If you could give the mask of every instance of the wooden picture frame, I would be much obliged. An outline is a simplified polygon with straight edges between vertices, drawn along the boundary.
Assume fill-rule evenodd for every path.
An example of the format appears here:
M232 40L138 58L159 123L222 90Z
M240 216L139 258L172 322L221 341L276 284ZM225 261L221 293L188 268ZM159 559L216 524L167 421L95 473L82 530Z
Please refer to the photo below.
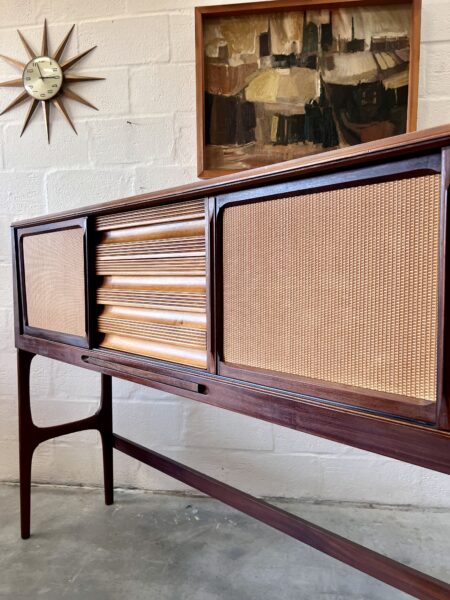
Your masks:
M196 65L197 156L198 178L208 178L264 166L362 142L366 142L416 130L418 94L421 16L421 0L275 0L267 2L201 7L195 8ZM309 12L330 10L329 25L333 48L328 54L331 59L345 47L345 52L354 56L364 46L364 52L376 66L378 75L372 69L369 81L342 85L322 84L323 62L320 71L318 58L324 56L322 48L307 57L304 51L285 55L258 56L255 41L255 54L244 59L253 62L230 66L228 45L224 45L223 55L211 59L210 73L214 78L207 93L207 67L205 57L205 36L208 25L219 18L257 17L275 13ZM390 39L384 35L385 50L375 45L368 51L366 40L355 38L355 27L352 19L352 40L333 38L332 10L342 9L360 11L365 8L376 7L383 9L395 6L398 11L402 4L411 8L409 35ZM288 70L293 77L302 77L305 72L316 73L318 95L313 99L299 103L298 113L295 102L280 106L278 91L274 93L277 99L266 104L264 94L254 88L250 91L250 84L271 72ZM370 104L379 104L378 116L385 115L384 120L353 122L345 121L348 132L345 137L342 132L343 120L336 117L337 110L332 100L326 100L326 106L322 104L323 90L334 86L354 95L353 89L358 87L358 93L367 107L367 118L372 114ZM320 127L327 130L325 140L312 142L304 124L306 107L310 111L321 105ZM291 55L299 66L313 57L317 67L288 67L286 62ZM223 117L233 113L232 105L237 106L233 124L225 122ZM388 55L382 68L374 56ZM261 69L262 58L271 60L271 67ZM224 87L221 77L225 77L229 89L221 95ZM396 64L392 66L394 52L404 59L403 66L395 53ZM381 84L381 73L391 83ZM391 106L388 116L392 120L386 117L386 104ZM335 98L344 93L339 90L333 92ZM371 45L381 37L371 37ZM226 71L225 75L218 74L223 66ZM365 98L370 91L374 98ZM409 47L409 58L404 56ZM398 104L392 105L392 96ZM280 68L273 62L280 61ZM268 49L272 43L266 40Z

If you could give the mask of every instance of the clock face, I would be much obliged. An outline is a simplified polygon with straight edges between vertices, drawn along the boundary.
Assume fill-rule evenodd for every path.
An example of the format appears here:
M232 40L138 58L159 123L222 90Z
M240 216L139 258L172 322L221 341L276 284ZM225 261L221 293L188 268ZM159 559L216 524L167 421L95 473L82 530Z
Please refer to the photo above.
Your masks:
M25 67L23 73L23 82L26 92L33 98L37 100L45 101L50 99L57 95L61 88L63 83L63 73L61 67L55 59L45 56L39 56L31 60Z
M21 78L0 82L0 87L25 87L19 94L7 107L0 111L0 115L13 109L25 102L29 105L20 136L24 133L38 107L42 107L47 136L47 141L50 142L50 118L52 105L58 109L76 133L76 129L66 109L65 100L68 99L97 110L99 110L87 100L76 93L72 86L81 82L101 80L105 78L89 75L83 75L71 72L70 68L93 50L95 46L68 59L62 58L75 26L73 25L55 51L51 53L49 49L46 19L44 23L40 55L36 54L19 30L18 33L28 55L32 59L26 64L18 60L0 54L0 58L21 71Z

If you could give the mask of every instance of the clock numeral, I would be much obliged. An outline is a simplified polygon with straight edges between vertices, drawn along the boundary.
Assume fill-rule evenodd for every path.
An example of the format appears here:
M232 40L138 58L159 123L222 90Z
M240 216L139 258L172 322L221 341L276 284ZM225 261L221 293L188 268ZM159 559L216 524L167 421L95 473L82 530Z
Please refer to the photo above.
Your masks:
M32 69L27 69L28 74L29 73L33 73L33 69L31 68Z
M40 97L45 97L45 94L40 94Z
M52 84L53 89L54 88L57 88L58 87L57 84Z
M60 79L60 78L59 74L58 76L54 76L54 79Z
M54 90L48 90L46 91L50 94L53 94L54 92Z
M29 81L31 80L31 77L26 77L26 80Z
M54 71L52 72L56 72L59 70L56 68L51 69Z

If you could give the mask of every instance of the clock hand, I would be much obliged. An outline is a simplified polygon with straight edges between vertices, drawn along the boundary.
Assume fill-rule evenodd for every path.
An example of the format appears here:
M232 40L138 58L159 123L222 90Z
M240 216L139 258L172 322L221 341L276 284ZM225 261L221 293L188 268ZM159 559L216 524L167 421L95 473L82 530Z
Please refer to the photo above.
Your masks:
M36 64L38 68L38 72L39 70L41 81L43 78L39 65L39 63L36 63Z

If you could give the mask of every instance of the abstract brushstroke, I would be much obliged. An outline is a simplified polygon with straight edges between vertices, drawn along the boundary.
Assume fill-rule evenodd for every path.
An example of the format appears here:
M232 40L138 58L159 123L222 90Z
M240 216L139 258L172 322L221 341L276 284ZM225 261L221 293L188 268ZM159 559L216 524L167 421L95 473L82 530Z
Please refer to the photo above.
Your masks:
M411 6L403 4L386 7L381 6L276 12L257 15L240 15L206 18L204 25L206 168L231 170L254 167L406 132L409 75Z

